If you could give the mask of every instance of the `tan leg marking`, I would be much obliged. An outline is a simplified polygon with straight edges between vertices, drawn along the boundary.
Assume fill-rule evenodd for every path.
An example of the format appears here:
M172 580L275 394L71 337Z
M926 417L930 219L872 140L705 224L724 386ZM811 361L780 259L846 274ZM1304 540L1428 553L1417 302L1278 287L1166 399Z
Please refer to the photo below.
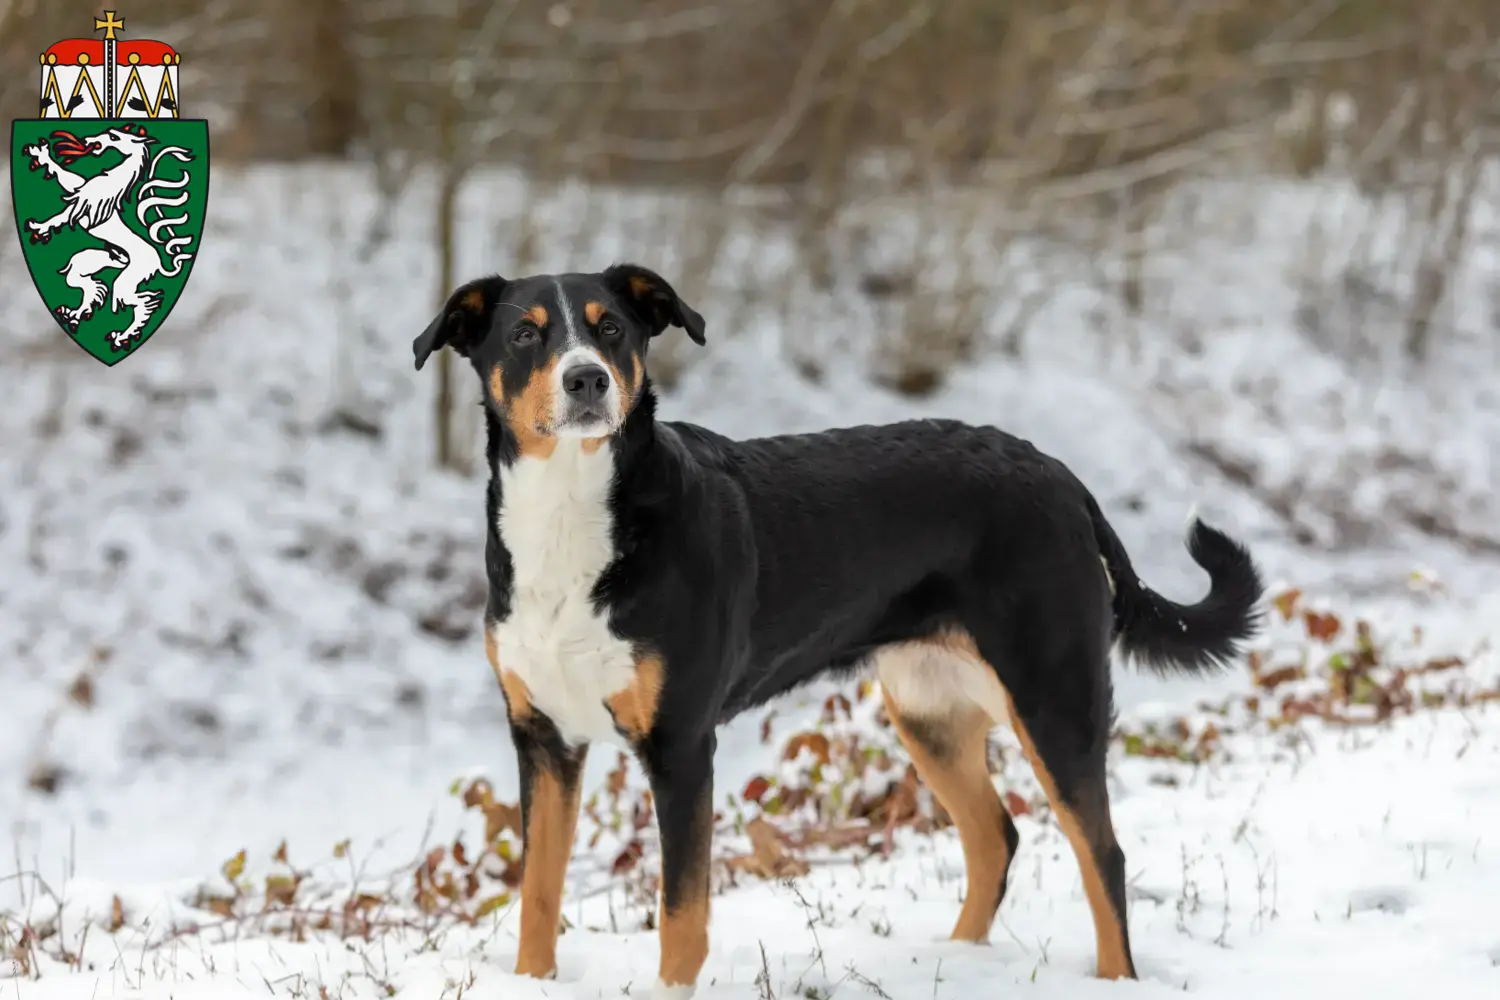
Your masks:
M516 974L541 978L552 977L556 971L556 945L560 927L562 897L567 864L571 855L579 810L579 788L565 789L555 774L538 768L530 793L521 889L521 928Z
M504 669L499 662L497 647L494 639L486 626L485 631L485 646L488 659L499 682L506 701L509 719L513 723L524 721L531 715L532 708L529 690L522 679L515 672Z
M978 705L956 706L948 717L903 718L900 707L888 689L883 689L884 707L919 774L956 825L964 853L967 887L963 905L951 936L954 941L986 942L1003 894L1010 860L1006 831L1010 821L988 770L987 742L991 719Z
M652 654L637 659L634 675L630 683L604 700L616 723L632 740L638 741L645 738L654 726L664 678L664 670L661 658Z
M1012 704L1010 709L1013 728L1021 743L1036 776L1047 796L1078 861L1084 887L1096 928L1097 976L1104 979L1134 978L1133 965L1126 943L1124 930L1120 922L1123 916L1116 913L1097 862L1091 840L1080 817L1061 796L1057 785ZM1103 823L1109 823L1107 805Z
M707 957L709 945L710 902L709 898L713 805L706 795L699 805L692 833L693 843L687 847L689 863L684 872L684 887L676 906L669 909L662 897L659 936L661 952L658 978L667 986L683 986L695 984Z

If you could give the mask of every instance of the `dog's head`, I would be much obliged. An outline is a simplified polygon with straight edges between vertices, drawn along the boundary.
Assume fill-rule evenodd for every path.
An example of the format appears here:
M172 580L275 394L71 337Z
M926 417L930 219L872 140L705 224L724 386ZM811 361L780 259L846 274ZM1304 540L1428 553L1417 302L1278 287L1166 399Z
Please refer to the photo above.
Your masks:
M662 277L640 266L621 263L601 273L545 275L509 280L494 276L472 281L457 289L412 346L418 371L430 355L446 345L471 362L483 383L486 400L517 437L522 453L547 454L561 437L599 439L620 430L646 384L645 357L650 340L670 326L682 327L697 344L704 344L704 319L683 301Z

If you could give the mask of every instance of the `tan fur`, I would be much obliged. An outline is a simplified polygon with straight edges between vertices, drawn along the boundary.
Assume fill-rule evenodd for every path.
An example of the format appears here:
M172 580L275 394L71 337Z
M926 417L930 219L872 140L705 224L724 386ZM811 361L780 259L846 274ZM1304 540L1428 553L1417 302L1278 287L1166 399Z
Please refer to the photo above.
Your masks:
M601 356L601 360L609 371L613 380L625 397L622 403L622 413L628 414L629 410L634 403L634 394L617 365L611 360Z
M633 379L630 383L630 393L633 401L638 396L644 382L645 373L644 366L641 356L637 353L631 355Z
M579 789L565 790L554 774L538 768L530 792L521 891L520 938L516 974L541 978L552 977L556 971L556 947L561 917L561 905L566 867L572 851L579 809Z
M1008 817L988 770L987 742L991 721L986 713L974 705L956 708L943 727L944 745L936 746L915 737L924 731L903 721L901 709L888 690L882 692L886 711L919 774L957 827L964 855L968 890L951 936L954 941L986 942L998 907L1010 860L1005 831Z
M633 296L637 298L642 298L650 294L654 291L654 285L648 280L639 276L634 276L629 279L629 287Z
M518 441L521 456L548 459L557 447L557 438L550 433L555 404L553 397L555 381L554 374L557 359L553 358L544 366L533 372L526 385L517 396L505 405L507 421Z
M522 679L514 671L505 670L499 662L497 646L493 637L486 627L485 632L485 645L487 657L499 682L506 701L509 718L513 723L525 720L531 715L532 708L529 690Z
M1011 710L1012 725L1032 766L1033 771L1048 797L1061 828L1068 839L1077 858L1096 930L1097 976L1103 979L1133 978L1132 965L1125 942L1125 933L1110 901L1103 874L1099 868L1091 842L1080 818L1061 797L1056 784L1012 705ZM1109 826L1107 811L1102 822Z
M643 740L651 731L654 725L664 678L663 663L656 655L646 655L637 660L634 676L630 684L606 698L606 703L618 726L633 740Z
M627 380L619 367L610 360L604 359L604 363L609 370L614 381L622 394L621 423L628 417L639 399L644 380L644 366L639 354L631 354L632 377ZM601 443L605 439L589 439ZM599 446L595 442L594 449Z
M484 640L486 656L498 681L501 677L502 671L499 662L497 645L487 626L484 630Z
M584 311L588 323L592 325L597 325L606 311L606 306L602 303L595 301L591 301L586 303Z
M529 690L523 680L514 671L500 670L499 675L500 683L509 708L510 719L514 722L520 722L529 718L533 710Z
M533 305L525 311L522 318L529 321L539 328L545 328L549 319L549 314L545 307L538 305Z
M662 900L659 930L660 952L659 979L668 986L694 985L706 959L709 945L710 899L710 869L713 807L707 794L699 803L689 844L678 845L678 850L686 853L691 861L684 873L687 885L676 906L669 909Z
M479 313L483 311L485 307L485 302L482 290L476 288L467 293L461 301L462 307L472 312Z

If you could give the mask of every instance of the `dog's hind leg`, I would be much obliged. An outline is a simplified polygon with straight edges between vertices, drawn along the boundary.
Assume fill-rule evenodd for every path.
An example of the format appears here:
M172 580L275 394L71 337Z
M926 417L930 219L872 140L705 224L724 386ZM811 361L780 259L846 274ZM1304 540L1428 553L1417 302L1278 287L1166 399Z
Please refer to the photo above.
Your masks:
M1097 945L1097 975L1105 979L1136 978L1129 940L1126 905L1125 858L1113 830L1105 780L1105 741L1079 731L1073 721L1058 715L1047 705L1033 705L1028 708L1014 707L1013 725L1036 774L1075 853L1095 925Z
M1106 760L1112 716L1112 697L1108 653L1110 623L1108 595L1103 578L1098 577L1098 605L1087 607L1077 580L1033 595L1009 617L1009 634L993 628L977 628L979 647L1002 671L1012 725L1053 808L1056 819L1076 855L1096 931L1098 976L1105 979L1136 978L1127 925L1125 859L1113 829L1106 785Z
M947 635L928 641L909 642L881 649L874 657L886 710L918 773L956 825L965 857L967 887L962 908L951 936L956 941L985 942L1006 892L1008 871L1020 837L990 777L987 756L988 735L995 721L982 703L1004 698L991 669L980 661L966 637Z

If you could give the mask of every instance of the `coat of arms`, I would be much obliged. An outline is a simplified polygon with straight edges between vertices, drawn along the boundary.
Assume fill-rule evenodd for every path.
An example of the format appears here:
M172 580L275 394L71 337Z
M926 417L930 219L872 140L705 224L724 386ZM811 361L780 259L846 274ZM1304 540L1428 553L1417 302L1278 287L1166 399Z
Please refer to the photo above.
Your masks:
M36 288L55 320L85 351L111 366L137 350L161 325L181 295L197 254L204 226L209 177L207 121L180 118L179 52L161 41L116 39L125 21L110 10L94 22L103 39L63 39L40 54L39 116L13 122L11 162L12 194L21 247Z

